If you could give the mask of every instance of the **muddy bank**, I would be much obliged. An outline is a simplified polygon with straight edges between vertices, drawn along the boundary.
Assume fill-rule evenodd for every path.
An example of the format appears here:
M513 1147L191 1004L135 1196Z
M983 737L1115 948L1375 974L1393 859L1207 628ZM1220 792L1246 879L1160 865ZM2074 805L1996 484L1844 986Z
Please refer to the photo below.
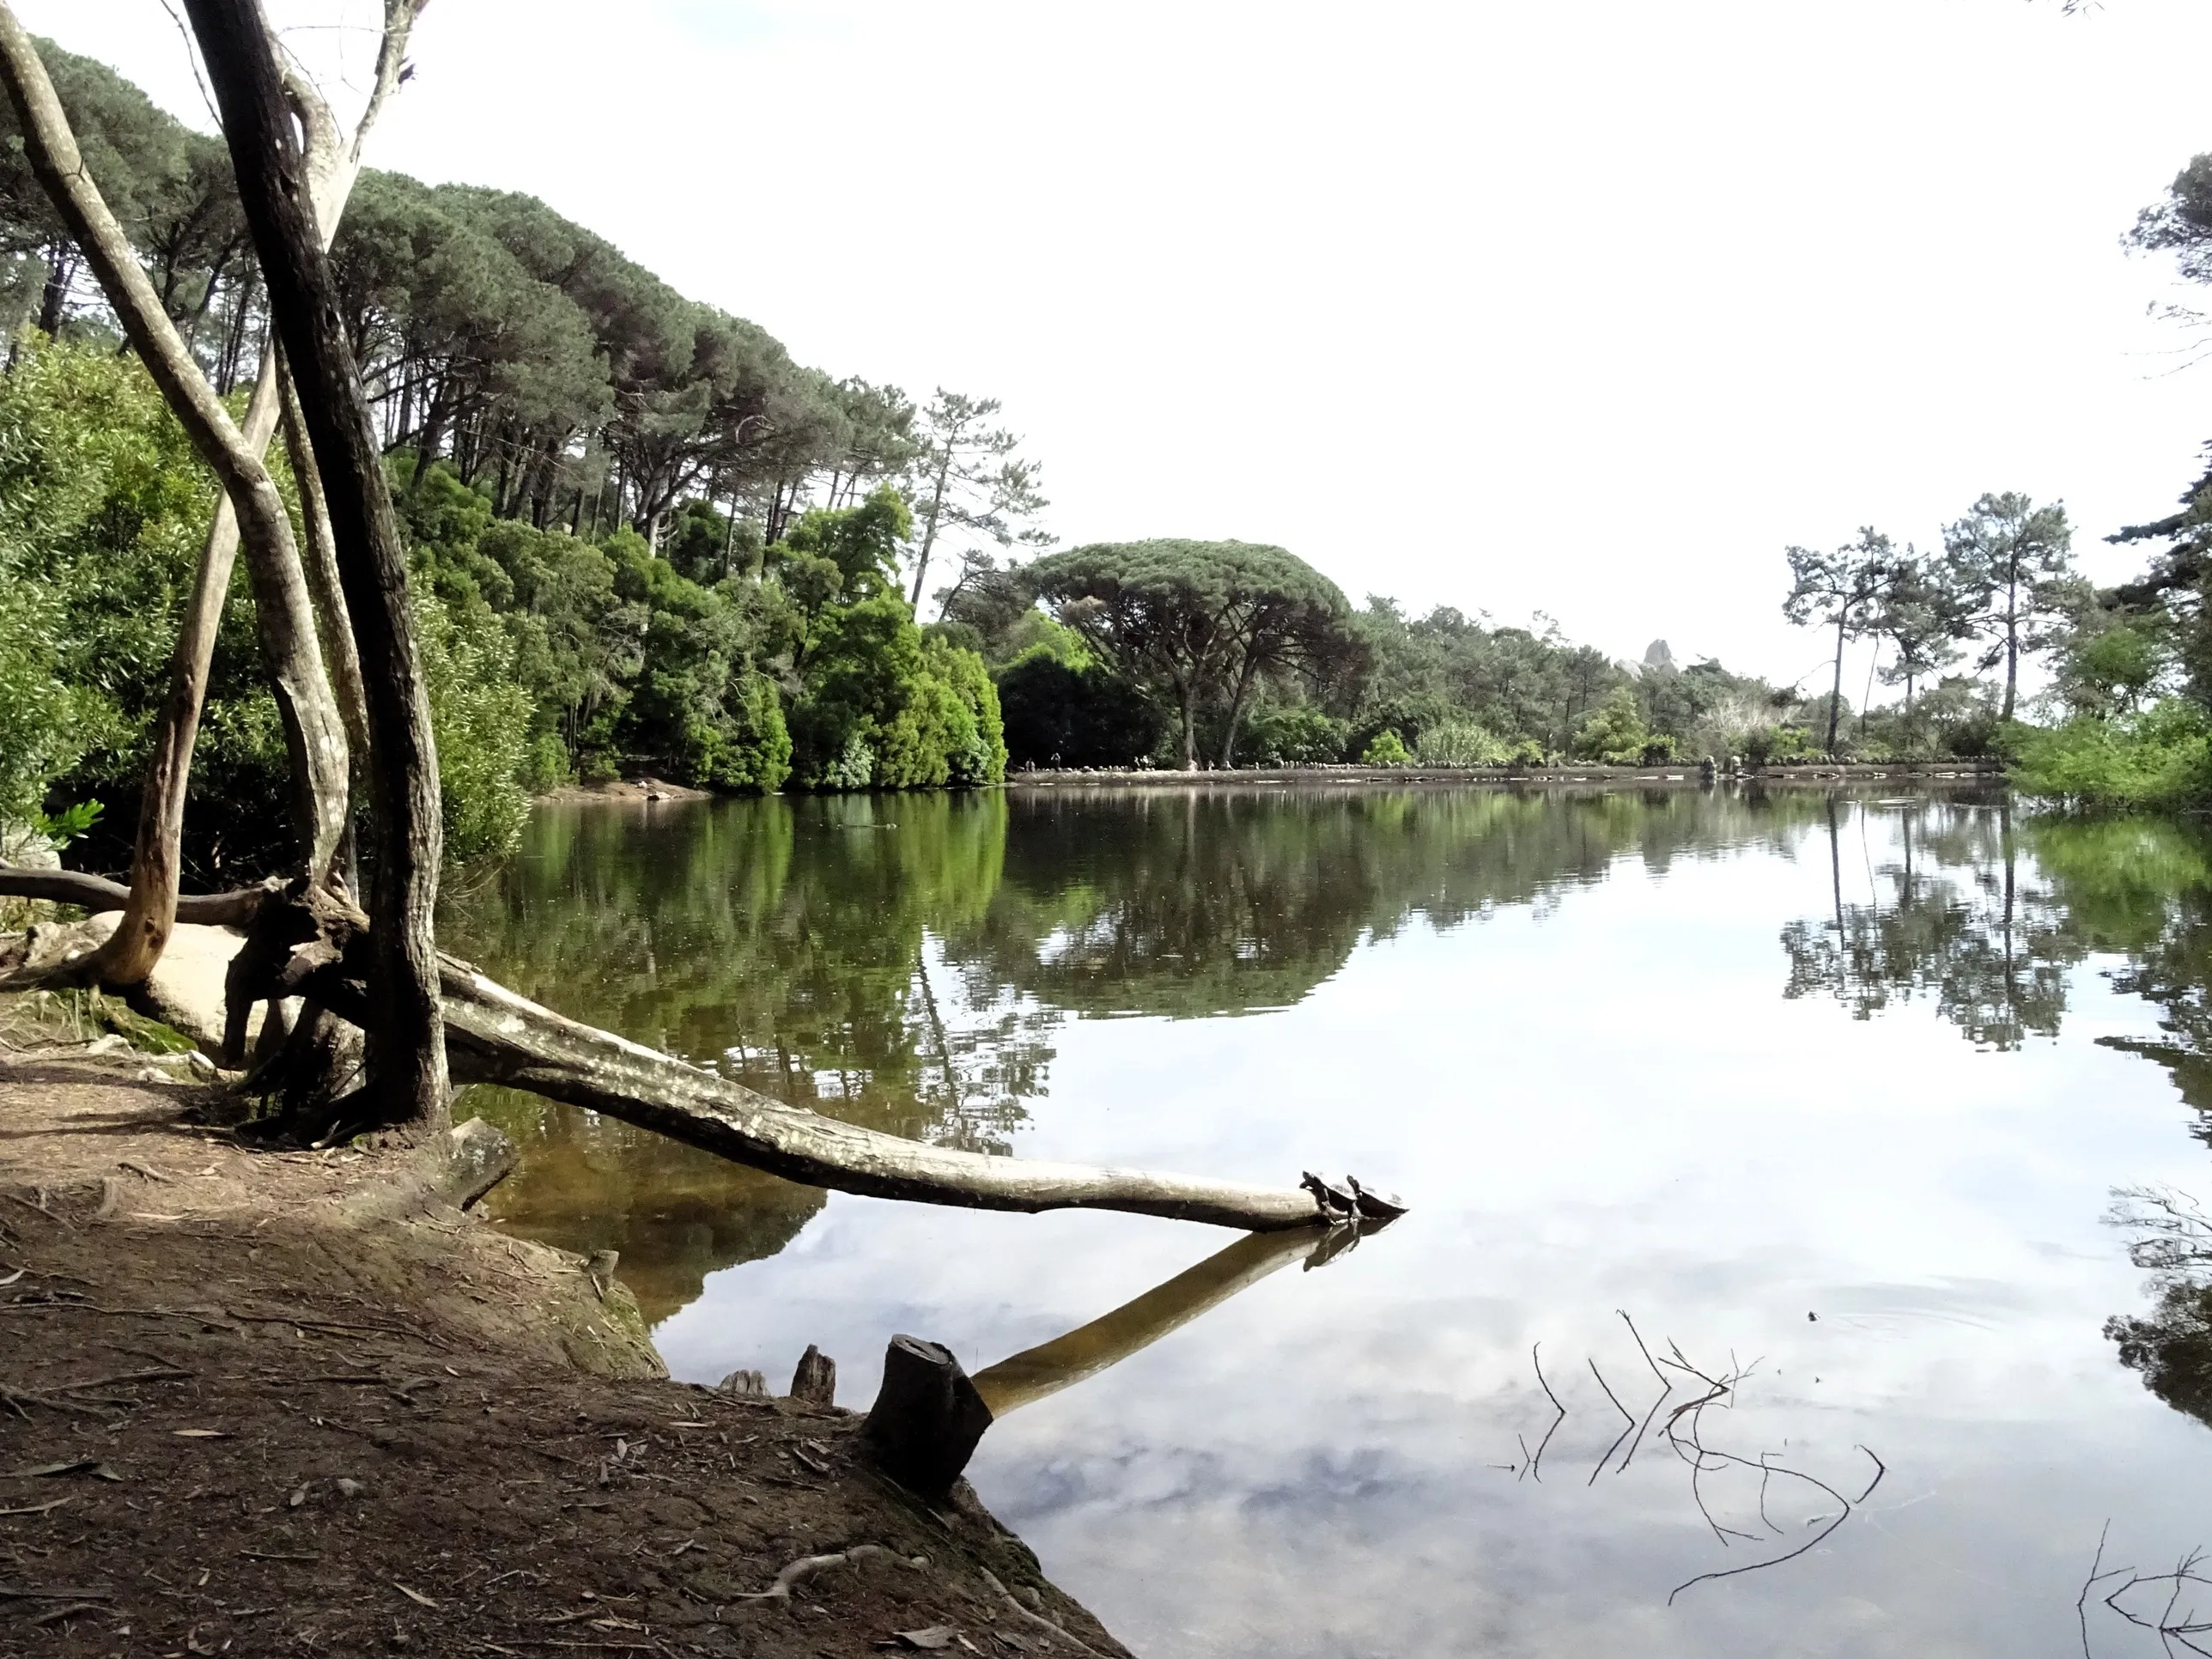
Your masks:
M1088 1614L1044 1581L1035 1558L963 1488L933 1509L884 1480L856 1455L857 1414L792 1401L719 1394L666 1381L617 1269L511 1237L428 1189L403 1152L254 1152L194 1116L213 1099L188 1059L57 1042L15 1025L0 1048L0 1652L52 1655L580 1651L763 1656L866 1655L887 1645L990 1654L1124 1652Z
M595 802L617 804L635 804L670 800L705 800L717 798L711 792L649 777L638 780L617 780L596 783L562 785L535 798L541 802Z

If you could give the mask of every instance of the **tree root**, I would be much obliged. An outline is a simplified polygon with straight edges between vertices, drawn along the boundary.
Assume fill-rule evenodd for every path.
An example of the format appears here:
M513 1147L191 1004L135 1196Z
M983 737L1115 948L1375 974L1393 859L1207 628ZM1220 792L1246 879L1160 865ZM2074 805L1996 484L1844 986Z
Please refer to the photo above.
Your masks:
M979 1567L977 1571L988 1587L1019 1617L1069 1644L1079 1652L1091 1655L1098 1659L1097 1651L1046 1616L1024 1604L988 1569Z
M885 1547L873 1544L852 1545L842 1552L804 1557L794 1559L780 1571L771 1587L760 1592L741 1593L736 1599L743 1601L789 1600L795 1587L818 1573L843 1565L873 1559L890 1560L916 1569L927 1565L926 1557L907 1558Z

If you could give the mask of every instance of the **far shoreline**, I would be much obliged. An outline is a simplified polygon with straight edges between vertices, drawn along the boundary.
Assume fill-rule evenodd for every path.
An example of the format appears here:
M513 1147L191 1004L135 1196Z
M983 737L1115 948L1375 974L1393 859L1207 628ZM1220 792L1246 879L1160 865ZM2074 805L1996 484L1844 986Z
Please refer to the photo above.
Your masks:
M1099 788L1166 790L1261 787L1299 789L1358 787L1482 787L1523 790L1560 788L1710 788L1723 784L1763 787L1863 783L2002 785L2008 775L2002 763L1994 760L1956 759L1875 763L1805 763L1709 771L1700 765L1632 767L1592 764L1536 768L1326 765L1224 769L1037 769L1011 773L1002 782L972 787L1014 791ZM532 805L594 804L634 805L766 797L754 793L707 790L648 776L588 784L566 783L532 798ZM945 793L941 790L811 792L769 791L770 796Z

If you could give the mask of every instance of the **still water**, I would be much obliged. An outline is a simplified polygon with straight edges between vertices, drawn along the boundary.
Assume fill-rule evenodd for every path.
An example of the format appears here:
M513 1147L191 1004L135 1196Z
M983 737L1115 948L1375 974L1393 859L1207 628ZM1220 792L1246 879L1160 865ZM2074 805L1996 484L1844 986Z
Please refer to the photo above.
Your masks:
M2037 823L1993 798L1223 791L777 800L541 811L523 854L448 916L456 946L526 993L796 1102L897 1133L990 1150L1288 1183L1304 1168L1350 1171L1413 1202L1407 1218L1316 1270L1287 1264L1113 1366L1001 1416L969 1470L985 1501L1135 1650L1161 1655L2127 1655L2212 1650L2212 1584L2170 1576L2212 1528L2212 1239L2181 1193L2212 1197L2212 841L2177 825ZM743 1366L781 1382L809 1341L838 1359L841 1403L865 1409L892 1333L945 1341L974 1371L1139 1297L1232 1242L1200 1226L1092 1213L1018 1218L878 1202L789 1186L580 1113L483 1093L477 1103L525 1140L529 1160L493 1200L514 1230L580 1249L615 1247L675 1375L708 1382Z

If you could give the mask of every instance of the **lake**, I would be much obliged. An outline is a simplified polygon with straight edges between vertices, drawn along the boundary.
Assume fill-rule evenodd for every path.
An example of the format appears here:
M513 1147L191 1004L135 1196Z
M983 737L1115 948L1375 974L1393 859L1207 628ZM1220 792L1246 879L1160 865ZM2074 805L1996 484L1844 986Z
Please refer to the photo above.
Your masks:
M2142 1655L2212 1649L2212 1583L2171 1576L2212 1525L2212 1233L2182 1194L2212 1195L2212 840L2179 825L2039 822L1996 797L1673 791L1580 795L1346 787L856 797L541 809L520 856L447 906L450 945L525 993L794 1102L892 1132L981 1149L1290 1184L1305 1170L1352 1173L1413 1206L1403 1221L1310 1269L1299 1255L1120 1363L1003 1414L969 1471L984 1501L1133 1650L1159 1655ZM578 1111L479 1091L473 1102L524 1142L526 1164L490 1200L512 1231L580 1250L615 1248L675 1376L706 1382L753 1367L780 1390L810 1341L840 1362L839 1402L865 1410L894 1332L941 1340L974 1372L1127 1304L1236 1242L1200 1225L1091 1213L1023 1218L870 1200L793 1186Z

